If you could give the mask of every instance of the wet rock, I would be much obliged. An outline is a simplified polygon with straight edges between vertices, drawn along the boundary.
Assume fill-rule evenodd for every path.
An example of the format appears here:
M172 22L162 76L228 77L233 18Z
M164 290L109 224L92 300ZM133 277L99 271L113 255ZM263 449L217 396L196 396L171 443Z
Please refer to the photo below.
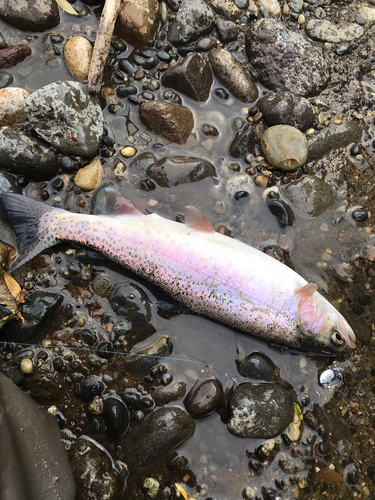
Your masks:
M201 418L213 413L222 400L223 396L223 391L221 383L216 379L208 379L196 383L185 398L184 403L186 410L195 418Z
M57 402L63 395L65 391L64 376L61 372L56 371L53 366L52 361L47 360L39 366L35 367L33 372L25 380L23 385L29 392L32 398L42 404L48 404L52 402Z
M103 168L99 159L94 159L90 164L83 168L79 169L74 179L76 186L86 191L91 191L100 185L103 177L104 172Z
M12 173L25 175L27 178L38 181L43 180L48 180L57 174L58 166L58 157L51 149L48 144L34 136L27 133L17 127L8 127L0 130L0 162L2 168Z
M111 441L115 441L123 438L128 430L130 422L130 414L127 407L120 397L115 395L104 398L103 409L103 418L107 428L107 438Z
M26 118L23 107L25 99L31 94L23 89L14 87L4 88L5 89L0 90L0 127L11 125L24 122Z
M185 396L186 390L186 383L181 380L176 379L166 386L160 385L153 387L151 391L151 394L157 406L165 405L173 401L175 401Z
M15 66L24 60L29 56L30 56L32 52L31 48L27 45L22 44L17 46L5 48L0 50L0 69L4 69L6 68Z
M242 192L247 192L250 196L254 191L255 186L251 178L247 174L243 173L239 173L232 176L228 179L225 187L227 195L232 199L236 196L237 193Z
M326 19L312 19L306 23L306 34L314 40L322 42L337 43L352 42L364 35L364 29L356 23L344 23L337 25Z
M261 145L262 151L270 165L285 171L293 170L301 166L306 162L308 150L307 149L307 140L305 135L296 128L288 125L278 125L268 128L264 133L261 140Z
M155 100L154 101L144 102L140 105L139 112L139 116L142 121L149 130L173 142L180 144L185 144L194 126L194 120L193 115L189 109L165 101Z
M126 0L122 2L119 16L120 28L120 33L125 40L135 46L144 46L152 42L155 34L159 25L160 18L159 11L159 4L157 0Z
M371 7L362 7L359 13L367 24L371 25L375 24L375 8Z
M147 175L161 187L170 187L190 183L197 182L208 177L216 177L216 171L214 166L206 160L197 158L181 157L166 157L151 165L147 170Z
M210 66L206 58L200 54L195 52L187 55L183 60L172 66L164 73L161 80L163 85L171 88L195 100L204 102L208 99L212 82L212 74Z
M52 500L56 499L75 500L75 486L68 460L61 442L60 430L56 421L48 412L41 408L27 395L22 391L8 378L0 373L0 439L1 443L0 460L0 473L1 495L2 500Z
M131 471L142 469L152 466L162 459L167 455L182 446L186 441L192 437L195 431L195 424L193 419L184 411L178 407L165 407L156 410L152 413L142 422L138 425L134 426L122 442L122 447L124 451L125 455L124 459Z
M95 277L93 284L93 289L96 294L102 297L106 296L111 290L112 288L112 284L110 280L103 276L99 274L98 273Z
M237 365L237 369L239 373L242 377L248 378L256 381L271 382L275 382L275 371L276 367L272 360L267 356L261 353L253 352L240 361L236 361Z
M0 49L7 48L8 46L8 45L2 33L0 33Z
M216 13L232 21L236 21L240 15L240 11L238 7L232 0L210 0L210 4Z
M321 373L319 377L319 382L321 386L325 389L338 388L343 387L344 383L343 369L334 365L333 367L326 370Z
M149 152L145 152L140 154L130 163L129 168L131 170L135 170L139 172L146 172L149 167L157 161L156 156Z
M78 81L87 81L89 72L93 49L91 43L87 38L80 36L76 36L69 39L66 43L64 49L64 55L65 61L70 72Z
M59 294L47 292L33 292L26 297L25 302L21 307L21 313L25 321L24 325L19 317L6 324L1 330L0 334L1 340L20 342L28 340L41 331L43 323L51 318L54 312L61 304L63 300L63 296Z
M248 73L237 60L225 49L218 48L210 52L209 58L214 74L228 89L236 98L242 102L252 102L256 100L258 96L258 90L256 84L253 82Z
M133 375L138 375L146 373L154 366L160 362L160 358L169 356L172 352L174 346L168 336L162 336L142 348L138 345L133 348L128 355L124 356L124 363L126 371L127 371Z
M202 0L182 0L180 7L177 13L175 21L171 24L168 35L169 41L174 45L178 46L191 43L195 41L202 36L209 34L212 31L214 22L214 13L210 5Z
M87 85L78 82L67 81L63 82L56 82L37 90L28 97L25 102L25 112L28 119L33 124L37 134L64 154L88 157L93 157L99 148L104 131L103 120L103 115L97 99L89 95Z
M220 19L215 22L217 32L220 40L223 43L228 43L237 39L238 29L237 24L232 21L228 21Z
M254 154L255 142L255 133L254 128L248 125L246 127L238 132L230 145L229 150L230 154L235 158L245 158L248 153Z
M281 23L271 18L258 21L246 32L246 48L247 54L252 64L258 73L260 82L274 91L285 90L306 97L318 94L325 88L329 80L329 70L321 49L306 40L301 34L290 31Z
M82 398L85 402L89 402L93 400L97 396L101 396L101 395L105 389L105 385L100 378L95 376L91 376L84 381L81 386L80 390L80 394Z
M130 280L124 280L124 281L114 286L109 298L109 302L115 312L130 322L143 322L141 323L149 322L151 318L151 309L150 302L147 295L139 285Z
M0 90L9 86L13 83L13 79L12 75L6 72L0 72Z
M282 124L294 127L302 131L306 131L314 125L316 118L314 108L308 100L300 96L285 91L281 91L274 94L270 94L258 100L257 105L260 112L263 113L263 118L268 126L278 125Z
M310 138L308 142L308 162L318 160L325 156L334 150L347 147L350 143L356 143L360 142L364 131L365 125L363 121L344 119L342 124L338 125L332 123Z
M113 460L105 448L91 438L85 436L78 439L71 447L69 451L69 457L77 489L77 495L76 500L86 500L90 499L101 500L116 500L121 490L120 476L114 467Z
M289 392L280 386L275 384L266 384L254 385L250 383L245 383L236 387L230 399L231 416L228 425L228 430L233 434L239 437L269 439L277 436L283 432L292 421L294 417L293 400Z
M292 211L288 205L280 199L268 197L266 201L267 206L270 211L275 217L277 221L280 228L284 229L289 226L292 226L294 221L294 215Z
M25 31L40 32L53 28L58 25L60 21L59 10L57 3L53 0L40 0L33 2L29 2L25 0L0 0L0 19L17 28Z
M18 368L13 364L5 359L0 358L0 373L9 378L14 384L19 385L22 383L25 377L21 370ZM1 414L1 409L0 412Z
M279 16L281 10L279 2L276 0L260 0L259 2L262 8L263 7L269 15L270 16Z
M307 215L311 217L318 217L333 205L334 201L334 196L329 186L321 179L315 176L307 176L288 184L283 191L286 198L297 213Z

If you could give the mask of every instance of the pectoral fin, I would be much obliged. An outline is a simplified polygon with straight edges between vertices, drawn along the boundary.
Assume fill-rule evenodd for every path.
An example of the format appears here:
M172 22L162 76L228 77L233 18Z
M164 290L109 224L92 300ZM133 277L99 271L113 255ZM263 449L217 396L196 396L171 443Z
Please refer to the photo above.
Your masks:
M297 290L296 290L295 294L298 296L303 297L309 297L313 295L318 289L318 285L315 283L307 283L309 284L305 285Z
M185 206L185 223L187 227L198 230L208 232L214 232L214 229L209 221L204 214L200 212L197 208L190 206Z

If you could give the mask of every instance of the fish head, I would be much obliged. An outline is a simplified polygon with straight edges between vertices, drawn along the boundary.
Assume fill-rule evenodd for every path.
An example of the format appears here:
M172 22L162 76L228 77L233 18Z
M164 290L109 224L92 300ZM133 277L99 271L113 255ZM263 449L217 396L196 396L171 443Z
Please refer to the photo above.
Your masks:
M301 297L298 307L298 321L301 333L301 344L307 347L315 346L322 350L337 354L351 350L356 339L354 332L343 316L321 295L316 292L311 295Z

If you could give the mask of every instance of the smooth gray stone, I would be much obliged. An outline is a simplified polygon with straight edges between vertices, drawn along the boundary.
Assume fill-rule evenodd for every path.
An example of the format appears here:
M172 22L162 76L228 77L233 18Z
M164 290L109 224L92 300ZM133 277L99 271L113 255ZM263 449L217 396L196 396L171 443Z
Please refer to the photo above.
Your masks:
M48 412L41 408L9 379L0 373L0 500L74 500L76 491L73 477L67 457L61 441L61 436L57 422Z

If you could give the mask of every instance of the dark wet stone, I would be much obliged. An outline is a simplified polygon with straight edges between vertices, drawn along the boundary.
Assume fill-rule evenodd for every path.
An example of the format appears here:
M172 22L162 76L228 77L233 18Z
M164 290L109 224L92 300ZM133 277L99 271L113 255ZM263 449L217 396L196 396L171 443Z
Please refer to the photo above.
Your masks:
M99 377L95 376L91 376L85 380L82 384L80 388L80 394L82 398L85 402L89 402L93 400L95 396L100 396L103 392L105 388L105 384L103 382Z
M155 100L153 101L145 102L140 105L139 112L139 116L141 120L149 130L173 142L180 144L185 144L194 126L194 120L192 112L188 109L177 105L172 104L166 101Z
M186 390L186 383L181 380L176 379L166 386L160 385L153 387L151 391L151 394L155 402L158 406L164 405L181 398L185 396Z
M295 212L313 217L318 217L333 205L334 201L334 197L329 185L319 178L315 176L307 176L290 183L283 189L283 193L293 208Z
M122 3L120 12L118 25L120 33L125 40L135 46L142 47L152 42L159 25L160 17L158 0L124 0Z
M0 440L1 444L0 459L0 473L1 495L2 500L75 500L75 486L68 460L61 442L60 430L56 421L47 411L41 408L27 395L22 391L8 378L0 373Z
M94 279L93 284L93 289L95 293L101 297L103 297L107 295L110 291L112 287L112 283L108 279L104 277L100 274L97 274Z
M121 490L121 484L119 475L115 469L113 461L110 455L104 447L89 437L85 436L78 439L71 447L68 453L77 489L77 495L76 500L86 500L91 499L100 500L116 500Z
M255 352L250 354L240 361L236 360L238 373L243 377L258 381L271 382L275 382L275 371L276 367L272 360L267 356L261 353Z
M206 380L200 381L195 384L185 398L184 403L186 410L195 418L201 418L213 413L222 400L223 396L223 391L222 384L216 379L210 379Z
M219 135L219 130L218 132L217 128L212 125L208 124L203 124L201 128L202 131L205 135L214 137Z
M248 57L258 74L260 82L274 91L285 90L306 97L318 94L325 88L329 80L328 66L324 58L321 48L307 41L301 34L290 31L282 23L270 18L258 21L248 29L246 36L246 49Z
M239 101L249 103L256 100L258 96L258 90L256 85L251 78L249 74L232 54L228 51L224 49L218 48L210 52L209 58L214 74Z
M334 150L347 147L350 143L356 143L360 142L366 125L363 120L360 121L356 120L344 119L342 124L336 125L332 123L313 136L309 138L308 145L308 162L318 160L325 156Z
M49 404L52 402L57 402L63 395L65 391L64 376L61 372L59 372L54 369L52 361L47 360L39 366L35 367L31 375L30 375L25 379L23 384L24 388L28 390L32 398L42 404Z
M141 399L141 393L138 392L136 388L130 388L125 390L121 397L125 404L130 408L137 406Z
M0 193L9 192L20 194L22 194L22 190L17 184L15 181L14 177L3 172L0 172Z
M0 49L3 49L8 47L8 45L2 33L0 31Z
M63 301L63 296L59 294L47 292L33 292L25 298L25 303L21 305L21 313L26 322L24 325L21 320L22 319L17 318L8 323L1 329L0 336L1 340L18 342L27 341L39 332L42 331L42 325L53 318L53 314Z
M292 226L294 221L294 216L292 210L286 204L286 203L281 200L272 198L267 198L267 206L270 211L275 217L277 221L280 228L284 229L289 226Z
M169 87L197 101L206 101L209 96L212 83L212 74L210 66L206 58L200 54L195 52L187 55L183 60L172 66L163 74L161 81L165 87Z
M141 347L138 345L133 348L124 358L124 365L126 370L132 375L140 375L149 372L152 367L159 363L160 358L169 356L173 350L173 345L168 336L162 336L151 342L146 345Z
M293 400L289 392L280 386L275 384L266 384L254 385L250 383L245 383L236 387L230 399L231 416L228 425L228 430L233 434L239 437L269 439L277 436L282 433L294 418Z
M123 98L127 97L131 95L136 95L138 92L137 88L134 86L130 85L128 86L122 85L121 87L120 85L116 91L116 92L119 97Z
M330 21L325 19L324 20L318 19L312 19L307 22L305 30L307 35L314 40L322 42L337 43L352 42L363 36L364 30L362 27L354 23L342 23L337 25Z
M237 39L238 29L238 28L235 22L221 19L215 22L216 28L219 38L222 43L227 43L233 41Z
M98 100L88 94L88 85L78 82L66 81L52 83L32 93L26 100L24 106L26 116L33 125L38 135L64 154L91 157L95 155L99 148L104 131L103 116Z
M5 48L0 50L0 69L4 69L10 67L16 66L16 65L24 60L29 56L30 56L32 52L31 48L27 45L22 44L17 46Z
M103 418L107 428L107 438L111 441L115 441L123 438L128 430L130 422L130 414L128 408L119 396L109 396L104 399L103 406Z
M146 293L140 286L131 280L127 279L113 287L111 294L108 300L114 311L119 315L124 317L127 321L134 322L149 322L151 318L151 309L150 302Z
M210 37L203 37L196 43L196 47L197 51L206 52L207 52L215 47L216 44L214 39Z
M1 373L10 379L14 384L19 385L23 382L25 376L22 371L9 361L5 359L0 358L0 373ZM1 409L0 412L1 414Z
M296 128L288 125L276 125L267 129L263 134L261 140L261 145L262 151L270 165L285 171L294 170L303 165L306 161L308 151L307 148L307 140L305 135Z
M127 59L120 59L119 62L119 69L128 75L130 75L136 73L137 69L138 68ZM131 95L133 94L128 94Z
M58 25L60 21L59 10L57 3L53 0L39 0L34 2L30 2L19 0L0 0L0 19L17 28L25 31L38 32L53 28Z
M255 142L255 133L254 128L248 125L243 129L238 131L234 139L230 145L229 150L230 154L235 158L245 158L248 153L254 154Z
M312 411L308 410L303 414L304 423L306 423L309 427L313 429L318 427L319 423L319 421Z
M170 187L188 183L198 182L208 177L216 177L216 171L214 166L206 160L197 158L181 157L165 157L150 166L147 170L147 175L161 187Z
M13 76L10 74L6 72L0 72L0 89L2 89L9 86L13 83Z
M269 127L270 126L283 124L292 126L302 131L305 131L313 126L316 120L316 115L313 107L308 100L300 96L285 91L281 91L274 94L270 94L258 100L257 105L259 111L263 113L263 118Z
M195 431L195 424L193 419L184 411L178 407L166 407L157 409L144 420L129 431L122 443L122 447L124 451L124 460L131 471L147 468L154 465L169 454L183 445L186 441L192 437Z
M208 34L212 31L214 22L214 13L212 9L207 3L202 0L182 0L174 22L172 22L169 30L168 37L169 41L174 45L178 46L187 44L196 40L201 37Z
M368 212L363 210L356 210L352 212L352 217L355 222L363 222L367 220L368 218Z

